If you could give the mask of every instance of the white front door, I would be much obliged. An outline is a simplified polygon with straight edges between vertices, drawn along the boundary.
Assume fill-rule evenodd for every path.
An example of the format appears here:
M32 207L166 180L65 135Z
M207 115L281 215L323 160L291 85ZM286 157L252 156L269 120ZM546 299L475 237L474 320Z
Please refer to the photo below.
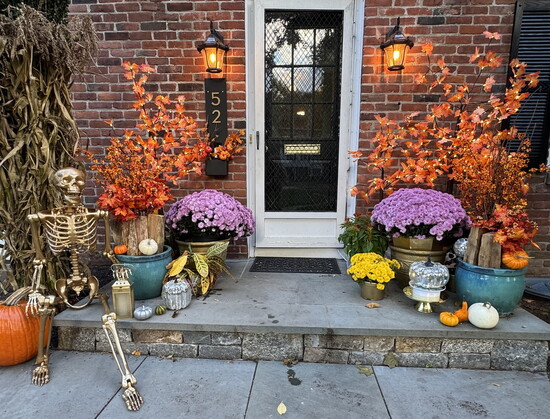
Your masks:
M292 255L297 256L337 256L339 228L346 215L350 183L348 150L357 145L351 139L354 124L359 125L353 117L353 77L360 77L360 71L353 71L354 50L362 50L354 45L355 25L354 19L356 3L352 0L302 0L295 3L277 0L250 0L247 24L247 76L247 119L249 127L249 201L254 206L257 225L253 255L258 256Z

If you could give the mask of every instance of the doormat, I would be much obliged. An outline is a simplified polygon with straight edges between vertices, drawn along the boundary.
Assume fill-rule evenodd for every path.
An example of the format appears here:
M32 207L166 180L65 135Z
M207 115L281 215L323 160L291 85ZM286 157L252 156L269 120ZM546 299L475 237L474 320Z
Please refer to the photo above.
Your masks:
M341 272L338 266L337 260L333 258L295 258L273 257L256 257L249 271L252 272L290 273L310 273L333 274L340 274Z

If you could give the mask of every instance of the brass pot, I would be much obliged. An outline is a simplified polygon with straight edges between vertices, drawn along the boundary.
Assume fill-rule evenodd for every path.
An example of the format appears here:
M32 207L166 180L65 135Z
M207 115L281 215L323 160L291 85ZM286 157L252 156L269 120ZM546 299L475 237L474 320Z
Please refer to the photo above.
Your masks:
M177 246L180 254L187 250L191 247L192 252L195 253L205 255L208 249L212 246L218 243L225 243L225 242L229 243L230 239L225 240L204 242L192 242L182 241L176 240ZM227 250L218 256L225 260L227 256Z
M430 255L433 262L444 263L448 248L443 246L440 242L436 241L433 237L424 239L417 239L400 236L400 237L393 239L393 246L390 246L392 257L400 262L401 267L396 270L396 277L398 285L402 289L409 285L409 270L412 263L420 261L427 261Z
M383 289L378 289L376 283L368 282L364 282L361 286L361 298L368 300L382 300L385 294Z

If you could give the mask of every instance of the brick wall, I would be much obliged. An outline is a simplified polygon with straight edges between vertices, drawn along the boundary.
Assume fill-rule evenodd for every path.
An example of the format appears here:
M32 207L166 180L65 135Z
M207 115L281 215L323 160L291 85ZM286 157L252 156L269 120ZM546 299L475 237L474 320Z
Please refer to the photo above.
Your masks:
M185 94L190 115L204 122L203 63L195 47L208 34L209 20L214 20L231 48L228 54L227 78L229 130L245 128L245 101L244 0L213 1L209 0L182 1L72 0L71 14L89 14L95 23L100 42L100 51L97 66L74 85L74 105L84 144L90 144L92 151L101 154L110 136L109 129L101 120L113 119L116 128L133 128L135 115L130 106L133 98L120 66L124 59L154 65L159 72L151 78L151 84L164 94ZM435 97L413 82L413 74L425 70L425 57L420 51L420 45L429 41L433 42L435 56L444 55L447 63L469 82L473 81L473 68L467 64L475 45L486 45L482 30L497 31L503 35L501 42L491 48L507 57L511 40L515 0L366 0L361 99L360 148L369 150L373 129L374 114L381 113L399 121L410 112L426 110ZM530 274L539 276L548 275L550 242L550 189L538 178L533 180L533 192L530 207L531 216L540 224L540 232L536 239L541 247L530 264ZM222 190L246 203L246 156L239 156L231 163L229 176L225 178L192 177L173 192L178 197L207 186ZM401 25L405 33L414 39L415 46L409 55L406 69L399 73L385 71L379 46L387 31L395 24L397 17L401 17ZM246 255L246 241L230 249L231 255ZM99 191L89 186L87 203L94 203ZM358 182L363 185L369 178L369 174L360 167ZM497 81L502 84L506 76L503 68ZM359 203L359 209L364 209L364 204Z
M209 33L210 20L214 21L230 48L224 75L227 81L228 130L232 132L245 127L244 0L213 1L209 0L179 1L73 0L69 10L72 15L82 14L90 16L95 25L99 41L99 52L96 66L77 80L73 87L74 110L82 138L82 144L95 154L101 157L112 135L111 129L102 121L113 120L116 134L122 134L125 128L133 128L136 123L136 113L131 106L134 100L130 84L123 76L122 62L126 60L138 63L146 63L156 68L157 73L152 75L147 85L149 91L174 97L183 94L186 98L186 112L204 126L204 79L205 75L202 58L196 49L197 44L203 41ZM213 188L229 193L246 205L246 154L235 158L230 164L230 173L227 177L215 178L204 176L193 176L181 181L178 187L173 189L174 197L179 198L191 192L207 188ZM230 257L247 256L246 240L242 239L229 249ZM93 206L101 190L90 183L86 191L86 203Z

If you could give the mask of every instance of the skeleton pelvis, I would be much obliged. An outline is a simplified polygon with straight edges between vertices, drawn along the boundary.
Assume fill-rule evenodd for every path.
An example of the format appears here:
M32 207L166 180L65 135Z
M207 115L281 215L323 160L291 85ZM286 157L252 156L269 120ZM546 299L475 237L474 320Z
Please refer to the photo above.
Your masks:
M99 287L99 282L95 276L91 276L85 281L72 281L65 278L58 279L55 284L55 286L57 293L62 299L65 304L71 308L76 309L80 309L84 308L89 305L97 294ZM73 305L69 303L68 298L68 293L71 289L79 295L85 288L89 288L89 293L88 300L84 303L80 305Z

